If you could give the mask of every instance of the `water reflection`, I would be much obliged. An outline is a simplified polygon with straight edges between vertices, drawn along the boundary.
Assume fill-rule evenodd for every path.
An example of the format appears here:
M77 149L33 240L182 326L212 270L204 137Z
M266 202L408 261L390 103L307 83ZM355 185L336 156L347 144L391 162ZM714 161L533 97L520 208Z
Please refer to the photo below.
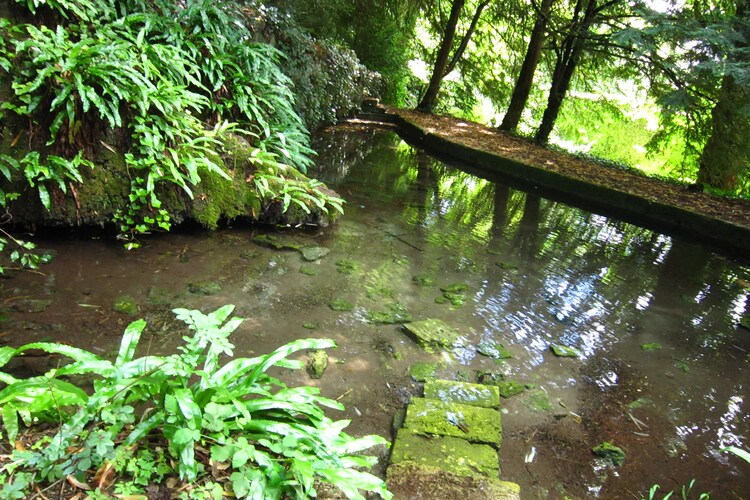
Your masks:
M746 448L750 420L743 408L743 386L733 387L725 381L747 379L750 339L748 332L737 328L738 321L748 312L750 292L741 284L750 278L749 268L712 253L698 245L620 221L560 204L506 185L479 178L428 157L389 134L374 135L378 148L362 152L362 160L344 177L337 168L329 169L327 154L321 154L318 174L347 194L349 203L400 225L399 240L420 251L410 262L410 274L434 273L444 281L466 281L472 290L469 301L460 308L451 308L443 314L473 333L475 342L489 339L510 346L515 358L502 366L507 376L542 383L561 401L570 401L569 391L575 391L578 408L586 409L586 394L603 404L593 413L608 411L617 428L633 427L632 431L618 430L614 439L632 443L633 452L643 446L652 461L661 453L686 463L671 475L684 484L698 477L712 488L717 480L710 475L697 474L696 467L711 470L728 460L715 451L728 444ZM551 342L578 348L583 355L578 365L555 364L549 350ZM637 467L639 481L661 481L645 458ZM588 494L607 496L610 486L588 483ZM750 483L723 477L731 483L726 491L747 491ZM591 390L575 372L577 367L591 373ZM457 359L461 364L477 363L469 348ZM600 414L600 424L608 428L613 424ZM628 485L631 492L649 484ZM638 401L652 401L647 407L635 406ZM710 455L713 465L699 462ZM640 427L647 419L652 428ZM605 475L620 476L615 470Z

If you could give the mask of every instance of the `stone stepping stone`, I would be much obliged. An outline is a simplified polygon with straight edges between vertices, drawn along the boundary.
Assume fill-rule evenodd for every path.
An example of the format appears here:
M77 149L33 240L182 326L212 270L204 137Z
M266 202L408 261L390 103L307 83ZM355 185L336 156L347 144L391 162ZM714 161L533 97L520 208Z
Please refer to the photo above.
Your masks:
M438 319L426 319L404 325L405 331L422 347L428 350L435 348L450 348L459 340L459 336L457 332L444 322Z
M437 437L433 436L428 437L407 428L402 428L398 432L391 454L390 463L412 462L421 465L429 465L461 476L482 475L492 477L499 477L499 462L497 450L490 446L483 444L472 444L464 439L448 436Z
M499 411L487 408L481 408L464 404L445 402L433 399L417 398L412 398L412 402L407 408L407 412L403 427L418 433L429 435L450 436L461 438L471 442L485 444L499 448L502 439L501 428L501 416Z
M426 382L424 389L424 397L439 400L445 402L459 403L484 408L498 408L500 403L499 387L477 384L453 381L431 379Z
M497 479L493 477L469 476L462 476L434 467L406 462L390 465L387 470L387 481L388 489L394 494L394 498L416 500L520 500L520 488L518 484Z

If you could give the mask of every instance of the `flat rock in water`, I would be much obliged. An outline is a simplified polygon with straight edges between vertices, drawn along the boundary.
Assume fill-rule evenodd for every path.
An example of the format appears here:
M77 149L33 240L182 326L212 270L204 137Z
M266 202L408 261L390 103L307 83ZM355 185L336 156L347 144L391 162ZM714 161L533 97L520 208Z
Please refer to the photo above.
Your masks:
M499 473L499 462L497 450L485 444L473 444L463 439L449 436L437 437L432 436L427 437L410 429L400 429L395 440L391 454L390 463L395 464L405 462L411 462L421 465L429 465L462 476L471 476L479 474L492 477L497 477Z
M412 398L412 403L408 406L404 427L419 433L430 435L458 437L474 443L487 444L496 448L500 446L502 437L501 430L501 415L499 411L487 408L481 408L463 404L443 402L438 400L421 398Z
M559 344L551 344L550 348L555 355L559 357L573 357L577 358L581 356L581 352L574 348L566 346Z
M387 470L387 486L397 499L423 500L490 500L520 500L520 487L515 483L500 480L495 478L475 476L463 476L442 470L438 468L406 462L390 465Z
M301 254L306 261L311 262L318 260L324 257L330 253L330 249L324 247L318 246L305 246L300 249Z
M420 346L427 349L438 347L451 347L459 340L459 334L443 321L436 319L427 319L404 325L405 331L413 337Z
M437 399L444 402L451 402L486 408L497 408L500 404L498 387L494 386L443 380L428 380L425 385L424 390L424 394L425 398Z

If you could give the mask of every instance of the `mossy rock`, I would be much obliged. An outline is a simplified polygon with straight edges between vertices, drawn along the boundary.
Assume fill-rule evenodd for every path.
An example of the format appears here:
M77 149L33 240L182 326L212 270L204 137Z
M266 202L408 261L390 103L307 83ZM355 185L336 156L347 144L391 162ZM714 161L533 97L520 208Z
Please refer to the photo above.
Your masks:
M317 329L319 325L316 323L310 322L306 322L301 326L306 329L313 330Z
M533 389L527 393L522 402L528 409L534 413L544 413L550 411L552 407L548 393L543 389Z
M175 298L175 294L169 290L155 286L153 286L148 288L147 295L147 300L148 304L155 305L171 305Z
M313 262L321 259L330 253L330 249L320 246L304 246L300 249L303 259L309 262Z
M259 234L252 237L252 242L259 245L268 247L279 250L300 250L304 245L293 239L281 236L268 234Z
M625 460L625 454L622 449L607 441L600 444L592 448L592 452L596 455L610 462L612 465L619 466L623 465Z
M360 263L350 259L341 259L335 263L338 272L346 275L350 275L357 271L361 270L362 267Z
M417 362L412 365L409 370L410 375L415 381L422 382L435 377L437 367L438 366L434 363Z
M335 311L344 312L348 312L354 310L354 304L346 300L342 299L334 299L328 304L331 309Z
M412 321L412 317L408 310L406 310L401 304L397 303L389 306L387 311L368 311L366 314L366 320L371 323L376 324L400 324L407 323Z
M574 348L559 344L551 344L550 347L551 350L555 356L562 357L572 357L577 358L581 356L581 352Z
M424 391L425 398L437 399L444 402L451 402L486 408L498 408L500 403L498 388L493 386L445 380L430 380L425 384Z
M647 343L643 344L640 346L641 350L648 351L660 350L664 347L659 343L653 342L655 343Z
M426 287L435 286L437 282L434 278L428 275L422 274L413 276L412 281L416 284L420 286Z
M319 269L313 266L307 265L302 265L299 270L300 273L309 276L315 276L319 274Z
M521 393L526 389L525 385L513 380L503 380L496 383L500 396L506 399L512 397Z
M454 294L467 292L470 287L466 284L460 283L456 283L443 287L441 287L440 290L445 293L452 293Z
M520 488L518 484L500 480L495 477L484 477L479 475L467 476L462 476L428 465L421 465L411 462L402 462L388 466L386 476L387 486L396 499L425 500L520 500Z
M138 314L138 308L137 304L135 300L132 296L127 295L123 295L116 298L113 303L112 307L113 311L120 313L129 315L133 316Z
M462 476L472 476L477 475L495 477L499 476L499 463L497 450L485 444L473 444L463 439L449 436L436 437L432 436L428 437L407 428L401 428L398 432L392 448L390 463L395 464L406 462L435 467Z
M327 351L320 349L309 351L306 365L306 369L311 378L318 379L322 378L324 373L327 368L329 359Z
M209 281L200 281L196 282L188 283L188 290L191 294L209 296L218 294L221 290L221 286L217 282Z
M499 449L502 440L501 425L501 416L499 411L487 408L481 408L464 404L444 402L438 400L422 398L412 398L412 403L408 406L404 427L418 433L429 435L458 437L474 443L486 444Z
M493 359L508 359L513 357L511 353L503 344L489 341L483 341L478 344L476 348L478 353Z
M450 348L458 342L460 335L442 320L434 319L427 319L403 325L405 330L419 345L428 350L435 348Z

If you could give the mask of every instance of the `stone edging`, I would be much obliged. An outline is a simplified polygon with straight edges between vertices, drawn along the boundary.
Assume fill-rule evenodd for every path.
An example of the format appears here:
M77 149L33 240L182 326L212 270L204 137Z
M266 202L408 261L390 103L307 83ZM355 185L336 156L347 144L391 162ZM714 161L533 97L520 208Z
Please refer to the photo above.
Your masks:
M446 137L426 131L397 112L368 113L365 119L396 126L396 130L402 137L432 153L463 164L468 164L482 170L507 177L517 182L537 186L552 193L564 195L565 199L580 204L591 205L596 209L602 209L626 220L658 230L697 239L701 244L710 244L746 260L750 254L750 228L671 205L601 185L570 177L485 151L475 149Z

